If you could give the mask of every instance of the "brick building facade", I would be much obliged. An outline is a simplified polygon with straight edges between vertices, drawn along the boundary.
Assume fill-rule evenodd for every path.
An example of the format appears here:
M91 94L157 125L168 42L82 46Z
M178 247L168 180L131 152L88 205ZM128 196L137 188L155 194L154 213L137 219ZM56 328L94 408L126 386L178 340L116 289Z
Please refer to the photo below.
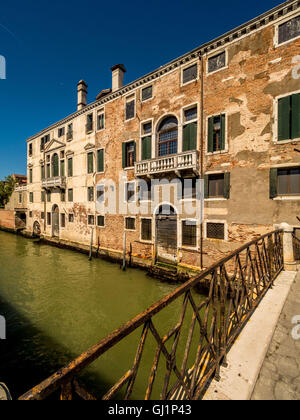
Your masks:
M87 104L87 84L81 80L78 85L78 103L76 112L27 140L28 146L28 205L27 230L32 232L38 224L43 236L89 245L92 229L94 246L100 246L101 252L113 255L121 255L123 251L123 235L126 231L127 252L131 246L133 258L146 265L159 260L175 262L184 267L206 266L247 241L274 228L277 223L286 222L299 229L300 205L300 1L289 1L263 15L161 67L157 70L123 87L125 68L122 64L112 67L112 89L103 90L92 104ZM108 206L109 197L117 197L114 204ZM147 191L147 185L152 185L152 194Z

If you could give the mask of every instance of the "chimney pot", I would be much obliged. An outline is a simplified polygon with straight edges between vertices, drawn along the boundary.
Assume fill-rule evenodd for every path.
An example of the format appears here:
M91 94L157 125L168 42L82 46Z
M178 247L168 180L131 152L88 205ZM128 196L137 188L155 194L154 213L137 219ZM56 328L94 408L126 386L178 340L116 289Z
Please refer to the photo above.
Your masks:
M87 104L87 90L88 86L84 80L80 80L77 86L77 110L80 110L84 108Z
M114 92L123 87L124 75L126 73L126 69L124 65L122 64L118 64L111 67L112 75L112 92Z

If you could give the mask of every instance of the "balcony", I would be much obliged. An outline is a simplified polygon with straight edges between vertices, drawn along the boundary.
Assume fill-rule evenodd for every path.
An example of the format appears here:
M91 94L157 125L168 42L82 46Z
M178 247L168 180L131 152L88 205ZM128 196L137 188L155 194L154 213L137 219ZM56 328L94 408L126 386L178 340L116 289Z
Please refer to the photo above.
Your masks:
M15 192L22 192L27 191L27 184L23 184L25 185L17 185L15 188Z
M160 157L153 159L145 161L137 162L135 165L135 176L145 176L168 172L178 172L182 170L191 170L194 172L198 172L199 168L199 151L192 151L170 156Z
M57 188L65 188L66 186L66 177L62 177L58 176L58 177L47 178L47 179L42 180L42 187L46 189Z

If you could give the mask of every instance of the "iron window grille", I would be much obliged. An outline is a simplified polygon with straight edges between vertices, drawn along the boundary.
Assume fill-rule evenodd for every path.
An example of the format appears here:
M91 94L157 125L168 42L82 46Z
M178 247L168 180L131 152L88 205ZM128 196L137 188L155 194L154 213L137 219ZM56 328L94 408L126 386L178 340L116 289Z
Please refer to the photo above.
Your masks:
M224 240L225 238L225 227L224 223L207 223L207 238L212 239L217 239Z
M186 221L182 221L182 246L195 247L197 246L197 230L196 221L184 220Z

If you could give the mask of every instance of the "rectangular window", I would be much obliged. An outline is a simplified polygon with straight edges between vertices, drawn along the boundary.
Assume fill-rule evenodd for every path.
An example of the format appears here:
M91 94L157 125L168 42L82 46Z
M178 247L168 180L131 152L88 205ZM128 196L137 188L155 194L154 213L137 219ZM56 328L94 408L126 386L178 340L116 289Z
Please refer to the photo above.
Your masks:
M135 218L127 217L125 219L125 229L128 230L135 230Z
M125 183L125 201L128 202L133 202L135 199L135 182L128 182L130 183Z
M34 199L33 192L30 192L29 196L30 198L30 203L33 203Z
M213 198L224 197L224 174L217 174L213 175L209 175L208 180L208 196L209 198Z
M98 110L97 117L97 130L103 130L105 127L105 117L104 110L100 110L99 112Z
M41 202L45 202L46 198L45 193L45 191L42 191L41 194Z
M73 223L74 221L74 214L69 214L68 218L69 222L69 223Z
M72 177L73 175L73 158L69 158L68 161L68 177Z
M44 220L45 218L45 213L43 212L41 212L41 219Z
M61 214L61 227L64 228L65 228L65 214Z
M279 99L278 104L278 141L291 140L300 138L300 94L296 94Z
M217 152L226 150L225 149L225 128L226 130L225 123L226 119L224 114L220 115L209 118L208 123L208 152L211 153Z
M94 201L94 187L88 187L88 201L90 202Z
M278 194L279 196L284 195L300 195L300 167L296 168L277 169L277 188Z
M208 73L211 73L221 69L225 67L226 65L226 53L225 51L208 59Z
M278 33L278 44L281 44L297 37L300 36L300 15L296 17L280 25L279 24Z
M136 156L136 146L135 142L130 142L126 143L123 143L122 148L123 148L122 152L123 158L123 168L129 168L134 167Z
M65 175L65 160L61 160L60 163L60 174L63 178Z
M65 127L61 127L63 128L59 128L58 131L58 136L59 138L65 135Z
M93 152L91 152L87 154L87 164L88 174L90 174L94 172L94 157Z
M152 98L152 86L149 86L143 89L142 90L142 101L145 101Z
M61 202L65 202L66 201L66 197L65 190L61 190Z
M217 239L224 240L225 238L225 227L224 223L207 223L207 238L212 239Z
M51 225L51 214L49 211L47 214L47 225Z
M28 151L30 158L32 156L33 152L33 146L31 142L29 145L29 151Z
M49 191L47 191L47 202L51 202L51 192Z
M183 152L188 151L195 150L197 147L197 130L198 126L197 121L197 106L192 108L184 111L184 120L186 124L183 127Z
M68 200L69 202L73 202L73 189L68 189Z
M33 214L31 210L29 213L29 217L32 218Z
M135 96L133 95L127 98L126 99L126 104L125 115L125 119L127 120L131 119L135 117Z
M138 196L140 201L151 201L151 182L152 181L143 179L138 181Z
M19 204L23 203L22 202L22 193L19 193Z
M89 133L93 131L93 114L89 114L88 116L87 114L86 127L86 133Z
M31 169L29 169L29 183L32 183L33 181L33 170Z
M141 239L147 241L151 241L152 239L152 220L150 219L141 219Z
M88 225L95 225L95 217L92 215L88 215Z
M102 227L106 226L105 225L105 217L101 215L97 216L97 226Z
M186 220L182 222L182 246L195 247L197 246L197 230L196 221Z
M41 167L41 180L44 180L45 178L45 168L43 164Z
M50 164L47 164L47 168L46 166L47 172L47 178L50 178L51 177L50 170Z
M73 139L73 125L72 123L68 125L67 134L67 140L69 141Z
M103 203L105 200L105 186L103 185L97 185L97 202L99 203Z
M182 83L184 84L197 79L198 71L198 69L197 64L195 64L191 66L182 70Z
M49 134L41 138L40 149L42 151L44 150L45 146L50 140L50 136Z
M97 172L100 173L104 172L104 149L101 149L97 151Z
M150 122L142 125L142 131L141 148L142 148L141 152L141 156L142 160L147 160L151 159L152 155L152 122Z

